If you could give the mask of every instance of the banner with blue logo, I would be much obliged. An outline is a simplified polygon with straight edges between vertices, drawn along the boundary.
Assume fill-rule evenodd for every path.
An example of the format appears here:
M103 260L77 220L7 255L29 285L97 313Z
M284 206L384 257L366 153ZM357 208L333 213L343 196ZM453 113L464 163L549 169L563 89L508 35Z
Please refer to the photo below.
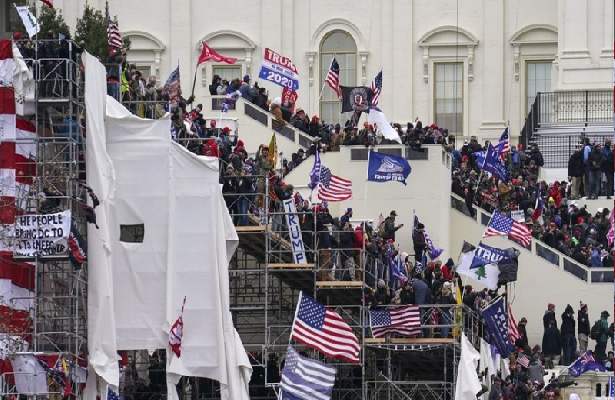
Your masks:
M507 182L509 178L508 176L508 172L505 165L500 161L499 154L495 148L489 143L483 166L483 170L491 173L497 177L502 181Z
M489 343L497 348L498 352L503 358L507 358L512 351L513 347L509 340L509 331L507 314L504 305L504 298L501 297L486 307L481 311L481 315L483 316L489 337Z
M498 264L502 261L509 259L510 257L506 250L489 246L482 243L480 243L476 249L475 253L475 257L479 258L485 262L485 263Z
M289 58L285 57L270 49L266 48L259 75L260 79L266 80L283 87L297 91L299 88L299 80L298 71L296 67Z
M403 157L370 151L368 160L368 181L378 182L397 181L406 185L406 179L411 172L411 168L408 162Z

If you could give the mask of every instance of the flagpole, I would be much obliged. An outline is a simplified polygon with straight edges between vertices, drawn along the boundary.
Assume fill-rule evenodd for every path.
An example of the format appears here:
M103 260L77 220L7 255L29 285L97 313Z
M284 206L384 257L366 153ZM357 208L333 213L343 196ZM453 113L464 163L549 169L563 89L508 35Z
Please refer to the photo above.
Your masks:
M319 101L323 98L322 97L326 83L326 78L324 81L323 79L323 84L319 94L319 98L318 101L321 102ZM332 65L333 65L333 61L335 58L334 56L333 59L331 61L329 69L326 71L329 71L330 70ZM338 85L339 87L339 82Z
M194 97L195 88L196 84L197 74L199 64L197 62L195 69L193 82L191 94L191 97Z

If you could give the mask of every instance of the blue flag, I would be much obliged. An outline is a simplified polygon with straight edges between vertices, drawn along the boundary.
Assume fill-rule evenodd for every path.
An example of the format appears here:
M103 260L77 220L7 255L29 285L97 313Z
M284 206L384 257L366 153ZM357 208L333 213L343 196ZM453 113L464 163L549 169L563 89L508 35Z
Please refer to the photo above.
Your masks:
M513 349L513 345L510 343L509 338L508 317L504 305L504 298L500 296L500 298L486 307L480 312L485 321L485 325L490 338L490 344L495 346L498 352L503 358L507 358Z
M398 156L370 151L368 165L368 181L378 182L397 181L406 184L406 179L411 172L411 168L407 160L402 157Z
M510 258L506 250L489 246L480 242L475 252L475 257L480 259L487 264L491 263L493 264L497 264Z
M508 173L505 165L500 160L498 151L489 143L483 166L483 170L491 173L497 177L501 180L506 182L509 180Z
M591 351L587 351L569 366L569 370L570 376L577 377L588 371L595 371L604 372L606 369L602 364L595 360Z

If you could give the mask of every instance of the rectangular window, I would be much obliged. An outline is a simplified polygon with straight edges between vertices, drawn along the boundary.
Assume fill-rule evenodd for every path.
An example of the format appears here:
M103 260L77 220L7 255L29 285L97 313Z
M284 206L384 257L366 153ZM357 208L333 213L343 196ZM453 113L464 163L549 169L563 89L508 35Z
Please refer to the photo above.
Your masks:
M449 133L454 134L458 134L463 133L463 63L434 63L434 74L434 104L434 119L436 124L441 127L449 129Z
M130 243L142 243L144 238L144 224L135 224L133 225L120 225L120 241Z
M218 75L224 80L230 82L234 79L242 79L241 70L241 66L213 66L213 75Z
M531 61L526 64L527 71L526 78L526 94L527 98L526 107L526 115L530 109L538 92L551 92L551 77L552 61Z

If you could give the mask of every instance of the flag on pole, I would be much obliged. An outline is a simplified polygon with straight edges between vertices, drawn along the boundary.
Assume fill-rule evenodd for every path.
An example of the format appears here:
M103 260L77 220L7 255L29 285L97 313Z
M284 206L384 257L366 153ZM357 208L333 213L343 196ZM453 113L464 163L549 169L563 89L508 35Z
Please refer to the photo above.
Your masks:
M609 246L612 246L615 240L615 209L614 207L611 211L609 221L610 219L610 228L607 235L607 238Z
M314 164L310 173L310 182L308 186L311 190L318 189L318 199L326 201L341 201L349 199L352 197L352 181L333 175L329 169L322 164L318 150L315 155Z
M109 18L107 27L108 43L108 47L115 49L121 49L123 46L122 38L117 24Z
M499 154L495 148L489 143L482 169L494 175L499 179L505 182L509 181L509 176L508 171L500 158Z
M542 197L538 196L536 202L534 212L533 212L531 217L533 221L537 221L541 216L544 208L544 201Z
M368 112L367 118L369 123L373 125L377 133L379 132L382 133L383 137L389 140L395 141L400 144L402 143L401 139L397 131L391 125L386 116L379 108L375 107L371 107Z
M328 357L352 363L357 363L360 361L359 357L360 347L359 342L351 327L347 324L339 314L333 311L328 310L321 304L301 292L299 298L296 310L291 333L291 339L317 350Z
M186 297L184 297L180 314L179 316L172 326L169 333L169 344L173 353L178 357L182 356L181 355L181 345L183 334L183 313L186 300Z
M378 105L379 97L380 94L382 89L382 70L379 71L379 72L371 83L372 97L371 105L374 106L374 107Z
M40 31L40 27L37 21L35 16L29 10L28 6L19 6L15 5L16 10L21 19L26 31L31 39Z
M528 357L523 353L521 353L517 358L517 363L524 367L524 368L528 368L530 363L530 361Z
M484 320L486 329L489 335L489 343L497 348L498 352L503 358L507 358L513 349L513 347L509 340L508 318L505 314L503 297L500 297L484 308L480 313Z
M206 42L202 42L202 46L201 53L196 64L199 65L210 60L223 63L230 64L235 64L238 58L224 56L220 54L214 49L210 48Z
M181 94L180 77L179 64L176 69L172 71L163 87L162 92L163 95L167 95L172 105L177 105Z
M514 317L511 306L509 303L508 306L507 311L508 317L509 339L512 344L517 343L515 342L521 338L521 337L516 320Z
M495 147L496 147L499 156L501 160L505 160L510 150L509 138L508 127L507 127L502 133L498 143Z
M517 240L525 246L530 246L532 236L530 231L525 224L517 222L496 210L495 210L489 223L482 237L499 236L509 236L513 239Z
M479 283L489 289L493 290L497 289L500 272L497 263L491 261L479 256L478 249L469 243L464 242L456 271L460 275Z
M341 92L339 84L340 84L340 68L337 61L334 57L332 60L326 77L325 82L336 94L338 98L341 97Z
M335 381L336 369L319 361L302 357L289 345L288 347L280 384L281 388L281 400L311 400L315 399L322 400L327 400L331 398L333 388Z
M278 157L278 152L275 132L273 132L270 141L269 146L268 159L271 163L271 164L275 170L276 169Z
M599 362L595 359L591 351L587 351L580 356L569 366L568 371L572 377L577 377L588 371L596 371L603 372L607 369Z
M419 306L415 305L406 305L402 306L398 306L377 310L370 310L369 313L371 330L374 337L379 338L391 333L395 333L406 337L415 336L421 333L421 326Z
M435 260L443 253L443 249L436 247L431 239L428 234L425 228L424 233L425 241L427 245L427 248L430 259ZM414 215L413 229L418 231L418 226L420 222L418 216Z

